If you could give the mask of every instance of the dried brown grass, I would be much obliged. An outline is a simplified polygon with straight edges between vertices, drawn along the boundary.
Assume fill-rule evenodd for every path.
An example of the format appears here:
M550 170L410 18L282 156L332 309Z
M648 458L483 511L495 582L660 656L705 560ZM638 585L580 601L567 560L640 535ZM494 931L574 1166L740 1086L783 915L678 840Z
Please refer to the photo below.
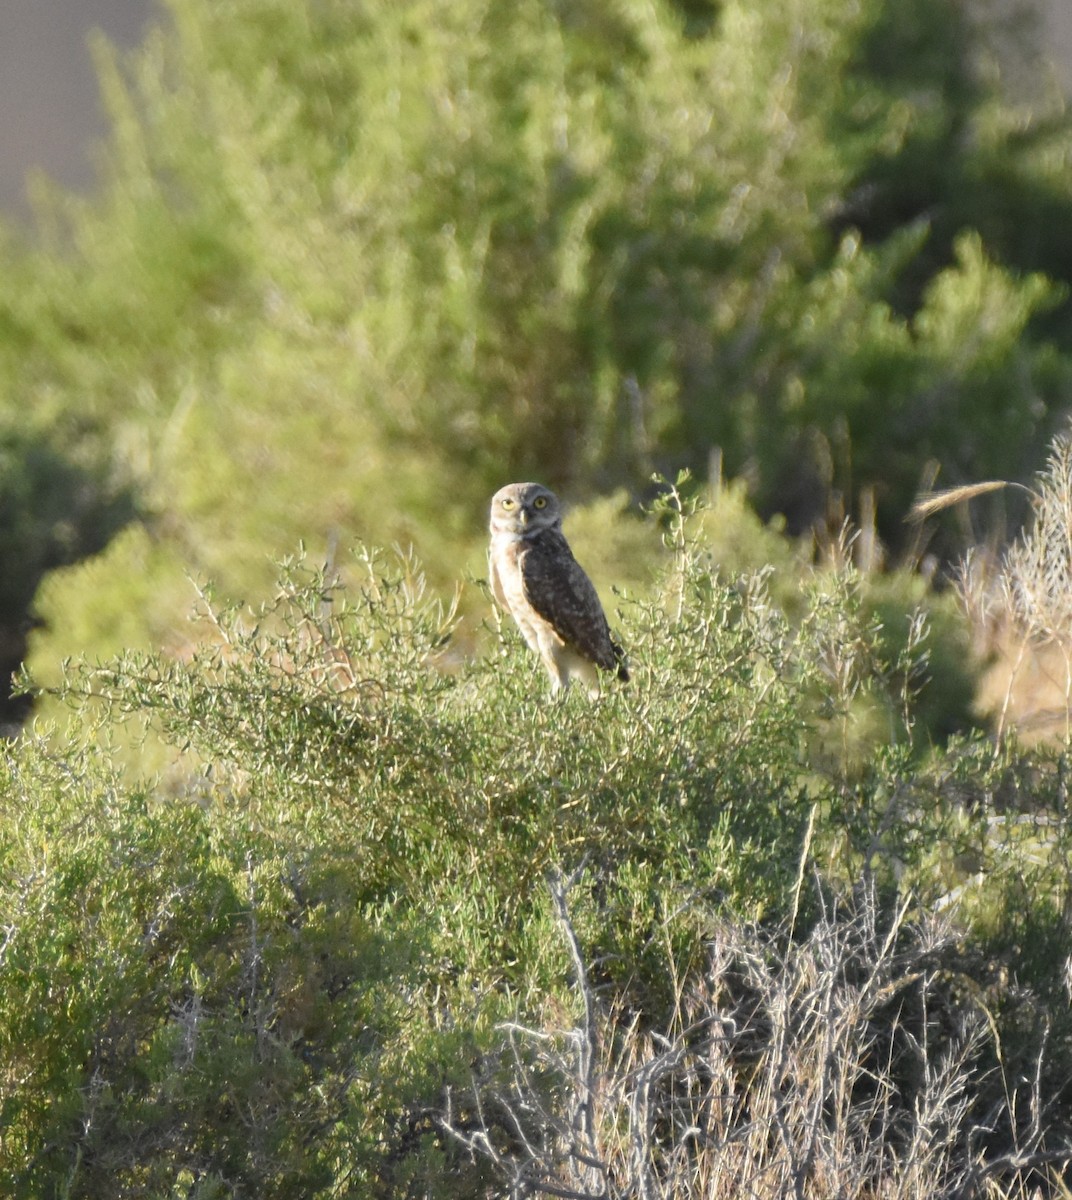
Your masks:
M938 919L910 922L906 904L882 919L874 897L862 891L847 910L832 905L803 940L726 920L711 939L705 974L679 986L673 1019L658 1031L615 1007L603 1008L593 989L567 907L565 885L557 884L556 902L573 959L581 1021L574 1028L551 1033L514 1023L504 1028L510 1083L476 1082L471 1097L452 1097L440 1126L471 1153L492 1162L510 1198L538 1196L650 1200L965 1200L969 1197L1024 1198L1072 1153L1067 1147L1048 1148L1037 1093L1029 1101L1030 1118L998 1153L986 1150L990 1135L999 1125L1014 1131L1022 1101L1007 1092L1009 1111L978 1117L980 1070L992 1032L984 1009L950 1004L942 975L957 938L951 926Z
M992 718L999 741L1014 728L1023 741L1068 741L1072 736L1072 435L1056 438L1046 465L1029 493L1032 501L1032 523L1000 557L977 552L967 557L960 576L960 591L977 632L980 648L992 662L980 692L980 710Z

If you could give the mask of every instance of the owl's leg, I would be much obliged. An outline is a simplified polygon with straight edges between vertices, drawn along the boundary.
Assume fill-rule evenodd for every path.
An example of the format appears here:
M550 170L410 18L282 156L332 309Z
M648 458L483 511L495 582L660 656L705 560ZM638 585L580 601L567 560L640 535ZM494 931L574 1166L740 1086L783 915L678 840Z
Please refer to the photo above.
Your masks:
M551 656L544 659L545 664L551 683L552 695L557 697L565 695L569 689L571 680L569 672L565 665L555 656Z
M597 699L601 693L599 674L596 666L565 644L557 644L554 648L554 668L548 667L552 677L553 690L565 692L574 680L578 681L591 699Z
M553 695L563 695L568 691L570 683L569 661L565 652L566 648L554 635L546 634L541 631L537 634L538 642L538 651L549 676Z
M584 687L589 699L594 700L598 699L602 693L598 669L594 665L578 656L574 662L571 673Z

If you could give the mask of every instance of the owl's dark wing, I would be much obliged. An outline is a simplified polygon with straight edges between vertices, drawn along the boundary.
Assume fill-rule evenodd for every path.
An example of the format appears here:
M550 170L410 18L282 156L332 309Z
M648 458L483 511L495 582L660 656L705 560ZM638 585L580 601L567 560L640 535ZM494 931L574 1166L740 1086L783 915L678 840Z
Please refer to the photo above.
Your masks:
M521 554L520 563L526 598L533 608L565 642L586 659L607 670L616 670L621 680L629 679L622 649L612 639L605 615L593 584L575 559L564 536L555 530L548 530L537 539Z

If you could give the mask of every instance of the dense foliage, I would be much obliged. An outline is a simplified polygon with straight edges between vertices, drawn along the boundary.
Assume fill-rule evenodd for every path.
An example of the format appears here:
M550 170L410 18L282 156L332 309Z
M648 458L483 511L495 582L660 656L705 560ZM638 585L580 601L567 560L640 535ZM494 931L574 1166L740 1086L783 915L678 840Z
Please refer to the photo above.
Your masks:
M130 652L106 664L72 667L61 691L75 722L63 743L28 737L5 750L0 797L0 1042L1 1166L13 1196L466 1196L499 1194L494 1162L464 1148L485 1123L500 1165L514 1153L498 1094L534 1114L563 1086L522 1049L506 1054L503 1021L549 1034L578 1018L577 973L548 882L571 874L569 931L584 961L584 1005L597 1007L605 1052L623 1053L621 1039L687 1035L680 1008L695 994L743 1031L724 1061L743 1089L772 1088L790 1067L771 1047L770 1076L757 1077L754 1053L772 1035L754 1004L798 1006L824 1076L794 1075L802 1096L841 1077L839 1108L777 1110L855 1164L859 1186L923 1160L897 1150L916 1145L997 1186L1015 1186L1016 1160L1059 1163L1072 1032L1054 961L1072 952L1063 915L1069 876L1063 774L1039 757L1023 799L1008 787L1028 760L970 741L921 761L908 730L925 664L923 628L890 663L848 571L819 573L792 622L772 600L767 571L723 583L689 530L688 507L673 490L661 508L674 558L652 598L620 598L616 620L632 655L633 681L592 702L579 693L556 702L519 637L507 630L490 656L454 661L451 611L430 594L412 559L358 552L351 588L300 561L284 567L276 599L255 613L205 600L199 631L182 657ZM113 767L124 730L164 739L172 763L155 781ZM912 925L934 905L953 906L957 933L921 942ZM1037 1072L1049 1108L1041 1124L1004 1090ZM915 1103L942 1097L929 1065L962 1062L948 1110ZM776 929L817 939L801 951L768 943ZM856 1121L864 1110L886 1114L864 1146ZM749 943L786 957L784 972L744 952ZM821 1025L824 994L849 1024ZM525 1098L508 1089L517 1067L535 1090ZM868 896L867 918L830 923ZM847 1195L836 1172L818 1193ZM973 1129L970 1156L950 1131ZM487 1106L473 1110L472 1088L485 1089ZM718 988L708 966L724 950Z
M100 571L55 575L40 600L39 661L166 640L185 604L184 572L209 573L230 596L265 595L271 559L300 540L322 547L337 535L416 543L433 578L455 578L459 551L473 553L486 496L508 478L537 477L577 498L617 485L641 491L650 471L689 463L701 474L717 445L728 476L746 476L761 512L783 511L800 530L875 497L881 533L901 543L903 512L932 461L949 484L994 475L1025 478L1068 397L1072 134L1057 104L1035 94L1028 108L1005 95L985 28L954 0L857 0L539 4L478 0L442 5L169 0L164 26L125 62L99 51L103 91L113 122L97 194L84 201L42 194L33 241L0 247L0 428L19 429L27 411L65 476L43 544L31 485L11 484L3 576L35 576L28 547L53 544L44 566L97 548L134 512L146 526L117 541ZM5 625L24 630L24 595L5 600Z

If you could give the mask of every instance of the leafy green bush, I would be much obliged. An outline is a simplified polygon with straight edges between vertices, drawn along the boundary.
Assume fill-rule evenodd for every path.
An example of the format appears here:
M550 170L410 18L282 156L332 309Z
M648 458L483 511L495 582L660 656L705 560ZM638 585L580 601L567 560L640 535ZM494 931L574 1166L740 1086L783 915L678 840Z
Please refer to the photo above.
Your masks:
M590 986L639 1030L669 1029L685 980L702 980L713 933L724 920L791 921L802 937L822 914L824 896L867 880L879 899L910 883L925 905L961 892L966 981L1016 1033L1001 1044L1010 1072L1029 1059L1035 1030L1022 1005L1003 1002L988 956L1015 927L1012 909L989 906L971 880L981 853L1010 881L1038 847L999 835L988 793L1002 769L989 751L955 748L920 768L908 741L871 740L866 757L852 750L864 696L897 713L896 683L847 583L818 587L791 622L774 602L764 573L722 581L694 536L689 500L671 488L656 507L671 550L666 576L651 597L620 596L615 619L630 653L634 680L593 703L578 693L553 701L531 656L507 629L484 658L458 660L451 643L455 614L429 590L411 557L360 552L347 567L349 584L298 559L283 568L275 600L252 611L204 596L196 633L178 655L129 651L104 664L72 666L60 689L74 721L65 741L26 739L5 748L0 794L0 910L4 911L0 1000L0 1163L15 1195L473 1196L493 1183L442 1125L449 1098L468 1092L473 1075L507 1084L500 1023L521 1018L534 1028L559 1028L578 1001L547 878L579 871L571 920L588 956ZM146 725L172 748L175 764L156 782L115 773L125 721L136 738ZM1039 907L1062 896L1061 833L1033 881ZM979 1107L999 1097L979 1083ZM1055 954L1068 938L1051 924Z

